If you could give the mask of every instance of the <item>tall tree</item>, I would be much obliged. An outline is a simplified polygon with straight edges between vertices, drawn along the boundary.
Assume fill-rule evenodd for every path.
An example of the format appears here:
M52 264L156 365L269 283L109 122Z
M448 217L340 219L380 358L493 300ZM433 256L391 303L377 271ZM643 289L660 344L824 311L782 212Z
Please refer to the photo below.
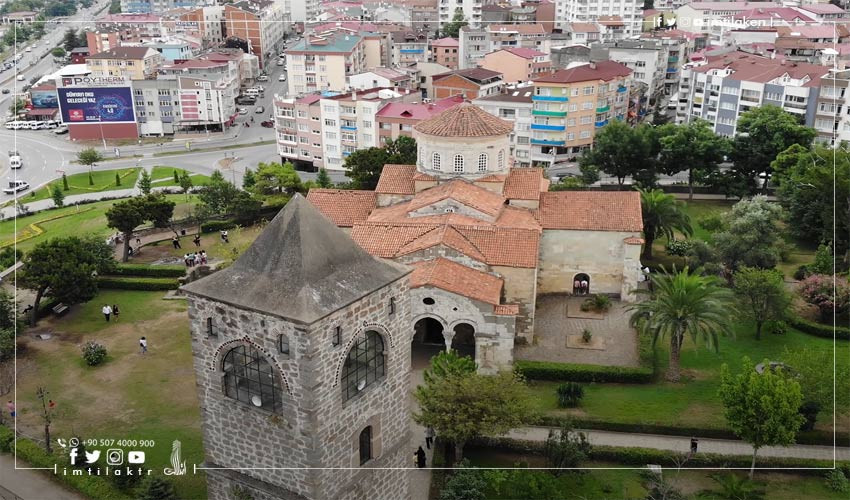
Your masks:
M758 196L751 199L745 199L735 204L725 216L727 229L714 235L714 244L719 256L729 271L733 272L741 266L756 267L765 269L774 267L779 262L783 243L780 223L782 216L781 207L762 196Z
M187 199L188 197L189 190L193 187L193 183L187 171L183 170L181 174L179 183L182 190L184 194L187 194Z
M106 213L108 227L113 228L121 232L124 240L122 256L122 261L127 262L129 253L129 247L133 232L138 226L147 221L152 222L155 227L167 227L169 222L173 215L175 203L169 200L162 194L151 194L137 197L115 203Z
M668 175L673 175L683 170L688 170L689 201L693 199L693 186L695 181L702 183L706 181L713 172L717 171L719 164L724 161L724 156L729 152L729 142L723 137L715 134L710 123L704 120L697 120L686 124L677 126L672 134L661 139L662 146L661 157L662 170Z
M738 300L738 306L742 313L756 323L756 339L760 341L763 324L767 321L783 319L790 304L790 297L786 290L782 273L773 269L763 269L747 267L741 267L734 275L734 290Z
M333 186L333 184L328 174L326 169L320 167L316 180L316 184L321 188L329 188Z
M388 155L387 162L393 164L415 164L417 160L417 145L416 140L410 137L402 136L394 140L392 139L388 140L384 146Z
M755 180L760 173L765 173L763 188L767 188L772 172L771 164L779 154L795 144L809 148L816 134L814 129L801 125L797 117L776 106L766 105L754 108L740 115L737 122L737 134L732 142L731 156L735 169L752 181L751 188L755 190Z
M652 259L652 245L657 238L663 236L673 240L675 231L679 231L689 238L693 233L690 218L684 210L684 204L676 199L673 195L667 194L660 190L656 189L650 191L640 190L641 203L643 222L644 242L643 258Z
M459 356L455 350L441 351L438 354L431 358L430 365L423 373L423 379L426 384L434 384L450 376L462 376L474 373L476 370L476 365L474 361L470 356Z
M16 332L21 330L22 325L21 318L18 313L17 305L14 300L14 297L4 289L0 288L0 362L14 357ZM6 385L0 384L0 390Z
M416 389L415 395L420 407L419 412L414 415L414 420L421 425L434 428L438 435L454 444L456 462L461 460L465 443L479 436L496 436L504 434L512 429L529 423L533 417L533 406L526 386L518 375L508 370L495 375L481 375L477 373L455 374L440 378L433 383L421 385Z
M454 12L452 20L443 27L442 35L445 37L458 38L461 28L468 25L468 23L463 13L463 9L461 7L457 7Z
M34 326L38 314L41 300L45 296L49 296L56 300L69 305L85 302L93 298L97 294L96 275L110 271L114 266L112 249L99 238L81 238L73 236L62 238L54 238L38 244L25 256L22 275L19 279L24 286L35 291L36 295L29 323Z
M73 49L81 46L85 44L80 43L80 39L77 34L76 30L73 28L68 28L64 35L63 41L63 45L66 51L70 53Z
M198 193L200 210L210 215L216 215L228 213L231 206L240 191L231 183L223 178L219 171L214 171L208 184L200 189Z
M710 348L717 349L718 336L730 333L730 319L728 310L732 303L731 291L720 286L715 277L693 274L686 268L681 271L654 273L651 277L653 290L648 300L643 301L634 306L631 322L642 334L652 335L654 344L666 336L670 341L670 359L666 379L677 383L680 379L680 359L681 349L685 336L689 336L696 344L700 339ZM638 290L642 293L649 293L644 290Z
M721 366L721 382L719 394L724 406L724 415L730 427L736 435L753 446L753 454L749 476L752 480L758 451L765 446L787 446L794 443L796 433L805 420L798 412L802 402L800 384L792 378L773 371L768 360L764 360L762 373L757 372L748 358L744 358L742 373L735 375L731 374L727 365Z
M243 179L242 188L248 190L254 187L256 180L254 173L250 168L246 168L243 175Z
M280 194L297 190L301 188L301 182L299 177L292 164L288 162L282 165L279 163L264 163L260 162L254 176L256 180L253 189L255 193L268 195L277 193Z
M64 206L64 201L65 195L60 185L58 184L54 184L51 189L51 196L54 203L55 207L60 207Z
M148 170L143 169L141 173L140 179L138 183L138 187L143 195L147 195L150 194L152 187L152 181L150 176L147 171Z
M845 414L850 408L850 363L842 362L836 363L834 357L837 353L831 349L821 349L810 347L795 348L792 352L786 348L780 359L789 366L798 375L796 380L800 383L804 402L816 402L826 414L832 415L834 411ZM836 350L842 346L845 353L847 348L846 344L836 344Z
M377 185L379 179L384 165L389 163L389 156L386 149L374 147L355 151L346 158L344 166L346 170L346 176L350 178L356 189L374 190Z
M647 162L651 160L651 145L646 141L647 137L636 129L619 120L613 120L597 132L592 149L584 153L580 160L581 166L592 165L610 176L617 178L618 184L622 187L627 177L637 177L642 171L646 170Z
M99 162L101 162L104 158L98 151L93 148L87 148L82 150L77 153L77 161L82 165L89 166L89 173L91 174L93 165Z

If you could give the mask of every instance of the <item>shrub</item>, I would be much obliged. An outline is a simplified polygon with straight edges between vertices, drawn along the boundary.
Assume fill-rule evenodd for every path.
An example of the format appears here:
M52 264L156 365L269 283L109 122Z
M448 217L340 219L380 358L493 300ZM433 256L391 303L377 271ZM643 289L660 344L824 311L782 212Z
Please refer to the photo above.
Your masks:
M850 286L846 278L836 277L829 275L812 275L801 281L798 288L798 292L805 302L817 306L824 321L831 320L834 314L841 315L847 312L850 307Z
M823 324L807 320L795 315L790 315L787 321L793 327L805 333L819 337L830 338L834 338L842 340L850 340L850 328Z
M11 452L12 448L12 443L14 440L14 432L12 429L5 426L0 426L0 452L7 453Z
M206 222L201 225L201 232L206 233L215 232L223 230L228 230L232 229L236 227L236 223L232 220L225 220L223 221L210 221Z
M130 276L153 277L181 277L186 274L186 270L184 266L160 266L140 264L118 264L109 275Z
M95 366L101 364L105 359L107 355L107 350L103 345L93 341L88 341L82 348L83 357L86 363L90 366Z
M805 401L799 409L799 413L803 416L805 420L799 430L809 431L814 429L818 413L821 411L821 403L814 401Z
M711 232L717 232L723 230L725 227L725 223L720 215L708 215L703 217L702 217L697 220L698 225L704 229Z
M124 277L114 277L107 276L103 277L98 277L98 288L109 289L137 290L150 291L174 290L178 288L179 284L177 280L172 278L166 278Z
M797 268L793 275L793 278L798 281L800 281L810 276L812 273L807 265L802 265Z
M577 364L553 362L518 360L515 364L515 369L528 379L535 380L589 382L630 383L651 383L654 378L654 370L649 367L629 367Z
M826 472L826 485L830 490L843 493L850 491L850 483L844 473L839 469L835 469Z
M575 382L567 382L558 386L557 390L558 402L558 406L561 408L569 408L578 406L584 394L583 387L579 384Z
M594 296L585 300L579 308L583 311L607 312L611 306L611 299L607 295L601 294L595 294Z
M591 341L592 337L592 332L588 329L584 329L582 333L582 338L583 342L588 343Z
M133 475L112 475L108 476L112 482L118 489L129 492L135 489L141 482L142 478L143 477L135 474Z
M689 240L673 240L667 243L666 252L668 255L684 257L688 255L694 246L693 242Z
M769 334L783 335L787 333L787 322L780 320L774 321L769 321L765 323L764 327L764 331Z

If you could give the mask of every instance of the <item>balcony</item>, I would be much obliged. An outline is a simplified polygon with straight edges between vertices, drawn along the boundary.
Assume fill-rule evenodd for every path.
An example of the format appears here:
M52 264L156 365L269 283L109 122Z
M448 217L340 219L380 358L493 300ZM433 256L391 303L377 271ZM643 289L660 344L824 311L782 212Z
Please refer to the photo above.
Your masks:
M536 116L559 117L567 117L567 111L552 111L532 109L532 115Z
M354 126L341 126L340 129L344 131L356 131L358 127Z
M564 146L566 141L560 140L561 141L555 140L549 140L535 139L531 138L531 144L535 145L558 146Z
M607 125L609 121L606 119L607 120L597 121L595 123L595 127L598 128L605 127L603 126Z
M677 62L679 61L679 57L677 56L669 56L668 58L668 62Z
M536 124L532 123L531 126L531 130L552 131L564 131L566 126L562 125L552 125Z
M610 105L604 105L606 106L598 107L596 109L597 114L598 113L602 113L606 112L610 110Z
M405 54L420 54L424 53L424 49L400 49L400 53Z
M565 96L550 96L534 95L532 97L532 101L545 102L568 102L569 99Z

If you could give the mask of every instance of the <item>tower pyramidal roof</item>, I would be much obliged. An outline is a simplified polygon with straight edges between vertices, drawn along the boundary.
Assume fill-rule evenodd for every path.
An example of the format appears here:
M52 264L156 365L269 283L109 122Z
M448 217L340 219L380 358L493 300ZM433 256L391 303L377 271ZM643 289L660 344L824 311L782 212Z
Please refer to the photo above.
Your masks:
M340 309L409 273L410 269L401 265L377 259L358 246L352 239L323 215L301 195L296 194L285 207L268 225L249 248L228 268L186 285L182 288L185 292L306 324L310 324L335 311Z

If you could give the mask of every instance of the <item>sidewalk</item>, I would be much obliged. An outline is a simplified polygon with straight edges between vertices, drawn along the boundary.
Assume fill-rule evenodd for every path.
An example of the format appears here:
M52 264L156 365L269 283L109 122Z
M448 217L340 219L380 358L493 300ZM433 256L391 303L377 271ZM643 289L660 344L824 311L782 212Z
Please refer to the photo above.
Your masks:
M43 500L47 499L56 500L84 500L83 496L65 489L59 484L50 479L52 472L32 470L14 469L14 457L10 454L0 454L0 499L7 500ZM19 460L18 467L24 467L29 466Z
M632 447L674 451L688 454L690 447L690 437L588 430L577 429L585 434L591 444L603 446ZM758 453L758 457L777 457L828 460L850 460L850 448L808 445L794 445L787 447L772 446L761 448ZM726 455L751 456L754 448L742 441L699 438L699 452ZM511 431L507 437L515 439L537 441L546 441L550 427L528 427Z
M105 198L111 198L130 197L138 193L134 187L133 189L126 189L88 193L67 196L64 200L64 206L71 206L80 201L99 200ZM23 205L27 207L30 212L37 212L54 207L54 203L52 199L44 199L29 203L25 201L26 197L23 197ZM9 219L14 217L16 213L14 205L0 209L4 219Z

